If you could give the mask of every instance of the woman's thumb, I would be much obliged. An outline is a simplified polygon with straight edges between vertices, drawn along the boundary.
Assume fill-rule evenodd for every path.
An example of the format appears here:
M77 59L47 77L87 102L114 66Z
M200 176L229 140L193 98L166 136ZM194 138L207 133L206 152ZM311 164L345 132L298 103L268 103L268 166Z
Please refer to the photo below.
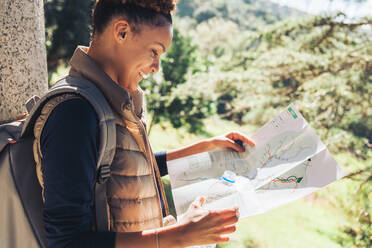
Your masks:
M205 202L205 196L199 196L199 198L198 196L194 202L193 201L193 205L196 209L196 207L202 207L202 206Z

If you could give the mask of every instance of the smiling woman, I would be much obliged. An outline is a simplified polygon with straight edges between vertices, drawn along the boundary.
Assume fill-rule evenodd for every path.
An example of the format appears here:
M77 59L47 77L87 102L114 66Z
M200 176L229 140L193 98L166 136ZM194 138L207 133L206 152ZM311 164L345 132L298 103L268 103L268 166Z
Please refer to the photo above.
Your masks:
M169 24L163 27L156 27L142 26L139 31L134 32L128 22L122 18L118 17L110 21L108 26L102 34L95 34L89 50L88 55L99 64L102 68L106 68L108 75L122 86L122 87L130 92L136 91L142 78L150 73L156 73L159 69L159 61L160 57L167 49L170 45L172 40L171 25Z
M172 38L172 23L171 12L175 7L174 1L163 1L157 5L155 1L98 1L93 13L93 40L88 55L105 69L109 76L130 92L136 91L139 83L142 78L151 72L156 73L159 69L159 58L167 49L170 46Z
M228 241L228 237L222 235L234 232L238 216L238 208L210 211L200 208L204 201L203 197L196 199L183 218L176 223L175 219L168 215L168 207L160 177L167 174L166 161L214 149L223 149L227 148L243 151L243 147L234 142L238 140L253 145L252 141L239 133L233 132L223 136L209 139L175 150L153 154L147 135L142 94L139 82L150 73L158 73L160 56L170 47L172 38L172 12L175 8L175 0L101 0L96 2L93 12L93 35L90 47L78 47L70 61L71 69L68 76L76 81L87 80L97 87L111 107L115 120L115 130L107 131L116 134L115 155L110 165L111 173L107 181L102 184L106 187L99 195L95 194L95 187L103 182L98 182L96 168L100 155L100 122L93 108L82 96L67 94L51 99L45 106L35 124L35 159L40 183L43 188L44 206L44 220L49 247L182 247ZM66 84L69 80L61 80Z

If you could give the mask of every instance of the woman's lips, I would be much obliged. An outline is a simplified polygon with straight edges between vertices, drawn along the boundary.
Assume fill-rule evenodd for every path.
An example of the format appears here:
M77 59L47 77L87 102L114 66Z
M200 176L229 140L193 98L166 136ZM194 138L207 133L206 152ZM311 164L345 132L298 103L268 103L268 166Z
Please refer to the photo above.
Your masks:
M142 80L142 78L146 79L148 76L148 75L142 72L139 72L139 76L140 74Z

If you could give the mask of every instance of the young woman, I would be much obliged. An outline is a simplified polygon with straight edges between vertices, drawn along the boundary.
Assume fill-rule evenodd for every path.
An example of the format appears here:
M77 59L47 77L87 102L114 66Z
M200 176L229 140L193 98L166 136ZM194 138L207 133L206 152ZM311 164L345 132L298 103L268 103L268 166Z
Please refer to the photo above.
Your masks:
M171 44L172 36L172 20L171 13L175 7L175 0L140 1L130 0L99 0L93 9L93 35L90 47L78 47L70 62L71 68L69 76L88 79L100 89L112 108L116 116L117 143L114 160L111 166L111 176L107 183L107 193L109 216L109 231L105 232L94 230L94 190L99 141L98 121L93 108L82 98L68 94L53 100L45 107L35 126L35 159L40 162L38 166L39 178L43 187L44 207L44 219L49 247L182 247L228 241L228 237L222 236L235 231L235 224L239 216L237 208L214 211L208 211L202 208L204 197L197 198L182 219L173 225L163 226L163 212L167 206L159 175L167 174L166 161L209 150L230 148L239 151L244 149L233 141L239 140L253 145L252 141L235 131L224 136L207 139L180 149L156 154L157 166L146 133L142 100L142 92L138 85L145 75L158 72L160 56L165 53Z

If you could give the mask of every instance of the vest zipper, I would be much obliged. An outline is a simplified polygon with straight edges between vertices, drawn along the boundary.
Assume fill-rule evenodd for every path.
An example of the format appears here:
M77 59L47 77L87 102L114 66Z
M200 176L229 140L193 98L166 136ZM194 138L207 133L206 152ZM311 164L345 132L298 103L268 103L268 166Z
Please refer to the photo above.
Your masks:
M162 208L161 206L159 193L162 195L163 201L164 206L166 215L169 215L169 213L166 196L162 190L162 183L160 178L158 179L157 173L155 166L157 166L152 155L152 150L150 146L149 140L147 138L146 130L141 120L136 116L134 117L136 118L138 125L139 123L139 127L143 140L144 138L147 159L150 163L152 166L154 183L156 188L156 192L158 197L158 204L161 218L161 222L160 225L163 226L163 220L162 222L163 217ZM157 181L158 183L160 188L158 190L158 188ZM160 177L160 173L159 176Z
M142 122L131 109L127 108L127 109L134 118L136 122L136 125L144 142L145 155L147 162L151 165L152 169L154 185L156 190L156 193L158 197L158 204L160 215L160 226L164 226L162 221L163 217L162 209L160 201L160 197L159 193L162 195L164 206L166 216L167 215L169 215L169 211L166 197L164 191L163 193L164 190L161 184L160 174L161 173L156 171L154 158L153 157L150 153L152 152L151 148L149 144L149 140L147 139L147 135L145 132L145 128ZM157 183L159 180L159 188L157 184ZM157 175L157 174L159 173L159 179Z

